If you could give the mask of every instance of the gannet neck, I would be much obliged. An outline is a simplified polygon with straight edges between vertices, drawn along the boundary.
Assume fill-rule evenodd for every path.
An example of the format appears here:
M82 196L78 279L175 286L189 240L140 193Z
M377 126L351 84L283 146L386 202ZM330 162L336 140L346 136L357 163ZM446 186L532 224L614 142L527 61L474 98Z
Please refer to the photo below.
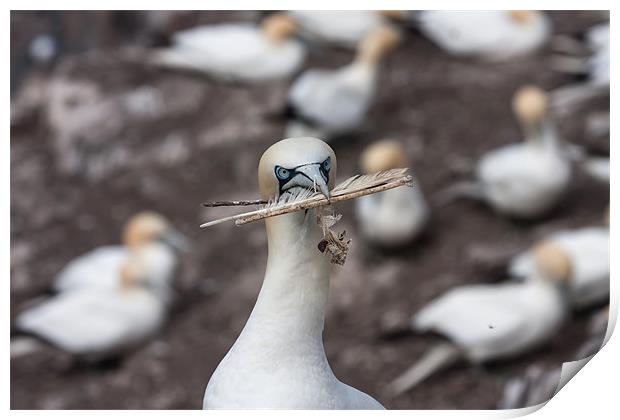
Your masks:
M292 351L297 339L305 340L304 346L311 342L323 353L322 336L329 286L330 263L328 258L319 251L317 246L322 237L322 233L316 222L316 216L313 210L274 217L266 220L268 239L268 261L264 281L254 309L244 330L258 330L263 337L267 336L286 345L280 348Z
M556 150L558 145L556 132L552 124L546 120L542 120L537 122L527 124L523 123L523 129L525 136L525 141L530 144L543 147L542 148Z
M341 69L341 73L348 81L350 83L357 86L370 87L374 87L378 72L378 66L374 63L370 63L363 61L356 60Z
M167 246L163 244L155 242L152 242L128 249L127 257L122 266L119 280L122 288L127 290L131 290L137 287L147 287L158 298L162 301L168 303L170 299L171 289L170 283L176 264L176 257L173 251Z
M538 293L543 293L550 296L556 296L557 307L556 310L560 312L567 312L570 307L570 290L567 281L552 281L543 277L536 270L527 281L533 289L538 290Z
M353 63L360 65L364 65L368 67L374 68L378 67L382 59L384 52L377 50L368 51L364 50L360 50L356 55Z

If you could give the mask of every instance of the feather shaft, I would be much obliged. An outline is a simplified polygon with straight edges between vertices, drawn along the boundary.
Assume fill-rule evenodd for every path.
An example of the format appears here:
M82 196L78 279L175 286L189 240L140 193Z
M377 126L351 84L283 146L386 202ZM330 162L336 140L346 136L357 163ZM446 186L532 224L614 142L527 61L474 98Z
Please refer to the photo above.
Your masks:
M318 193L308 197L305 192L296 197L290 197L286 196L276 201L268 203L266 207L253 211L226 217L202 224L200 228L204 228L232 220L238 226L270 217L332 204L338 202L352 199L406 185L413 186L413 180L411 176L406 174L407 168L402 168L363 176L357 175L348 179L334 188L329 199L322 194Z

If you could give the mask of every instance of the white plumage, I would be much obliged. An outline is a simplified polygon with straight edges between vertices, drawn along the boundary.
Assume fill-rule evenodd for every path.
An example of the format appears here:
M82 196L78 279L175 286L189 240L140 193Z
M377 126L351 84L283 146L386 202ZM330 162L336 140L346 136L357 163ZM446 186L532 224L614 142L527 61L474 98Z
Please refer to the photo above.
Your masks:
M364 37L373 30L385 23L385 19L377 11L335 10L293 10L288 12L299 24L303 33L312 39L316 39L327 43L349 48L355 48Z
M397 247L406 245L411 242L423 231L429 218L429 208L418 183L414 181L413 188L404 187L393 189L376 194L361 197L355 201L355 209L359 226L365 238L374 244L384 247ZM365 149L360 158L360 165L365 173L370 174L397 168L407 167L407 154L401 143L395 140L382 140L372 144Z
M122 245L111 245L98 248L83 255L70 262L57 276L53 286L54 290L60 292L80 289L84 287L89 288L113 288L118 285L120 269L128 256L128 251L126 247Z
M173 38L174 44L171 48L155 52L152 57L152 62L168 67L185 69L203 72L222 79L234 81L251 82L269 81L287 77L299 69L305 57L305 48L297 41L288 37L294 30L294 23L279 14L269 18L262 28L246 23L229 23L196 27L176 33Z
M424 35L449 53L458 56L473 56L489 60L504 60L532 52L539 48L548 40L551 30L551 22L543 12L533 11L507 11L503 10L485 11L438 11L422 11L414 15L417 25Z
M124 233L125 245L101 247L73 261L59 274L54 285L58 295L51 297L19 314L15 322L17 329L34 335L71 354L92 359L116 355L133 346L155 333L164 322L171 295L172 274L177 260L170 246L183 246L184 239L160 215L145 212L135 216L127 223ZM16 350L16 354L24 353Z
M582 162L582 166L586 173L587 173L595 179L602 183L610 183L610 160L608 157L604 158L600 157L591 157L586 159Z
M358 218L360 227L365 237L373 242L383 246L402 246L413 240L424 228L429 217L429 211L428 206L417 186L413 188L402 187L380 193L359 198L356 203L356 214Z
M587 42L592 54L588 60L589 80L595 85L608 86L610 81L610 47L609 22L594 26L587 32L586 37Z
M140 342L157 331L165 319L165 302L150 290L138 288L130 290L119 289L83 289L57 296L46 301L32 309L26 311L17 318L16 325L21 331L32 333L44 339L59 348L74 355L95 358L116 354Z
M570 164L552 138L536 140L529 139L521 144L512 144L487 153L482 158L479 163L476 175L481 184L483 194L489 203L499 212L514 216L527 218L538 216L552 207L563 194L570 180L571 170Z
M375 91L376 73L375 69L358 63L354 63L343 68L335 70L308 70L299 77L292 86L289 95L289 102L294 108L296 113L302 115L305 120L311 121L312 125L320 128L325 135L344 133L360 125L374 98ZM287 134L296 134L292 131Z
M555 69L560 71L585 75L588 79L584 82L561 87L552 92L552 100L557 113L567 113L584 102L595 97L608 94L610 82L610 53L609 22L593 26L585 33L586 43L582 44L569 38L568 43L572 44L576 43L579 51L578 55L558 56L553 61ZM582 52L585 48L587 55L584 57Z
M475 363L512 357L533 349L551 338L561 326L567 315L566 283L571 269L569 258L562 250L551 243L543 243L535 249L536 269L530 275L528 282L497 285L475 285L455 288L428 304L412 317L411 326L415 332L437 332L448 340L444 343L432 349L419 361L391 383L390 388L393 393L399 394L412 388L441 368L460 359Z
M443 194L447 196L470 195L485 201L497 211L510 216L522 218L535 218L550 210L560 199L568 186L572 171L569 150L564 142L559 139L551 123L544 118L547 108L547 95L541 90L532 86L525 86L518 91L513 100L513 108L524 130L525 138L522 143L510 144L488 152L482 156L476 167L476 180L473 184L467 182L456 185Z
M133 251L124 246L105 246L92 251L78 258L70 263L59 273L54 284L54 290L61 292L66 292L84 289L116 289L119 285L121 268L131 259L135 261L143 267L143 276L149 279L153 287L157 287L163 297L168 298L170 290L169 286L176 264L176 256L173 250L167 245L156 243L151 243Z
M362 124L375 96L377 74L379 61L386 51L394 46L398 40L398 36L392 28L382 27L368 34L360 46L357 58L350 64L336 70L312 69L305 71L292 85L289 93L288 104L292 111L294 120L290 122L287 131L287 136L302 136L312 133L321 137L328 137L353 131Z
M477 362L512 356L531 348L547 339L560 325L564 315L564 303L561 295L554 285L536 279L524 284L488 285L466 286L452 290L423 308L412 320L412 326L417 332L434 331L445 336L465 352L468 359Z
M609 227L589 227L572 230L566 230L554 233L547 239L566 252L570 259L572 268L569 285L570 297L573 305L580 308L602 303L609 298L610 278L610 255L609 250L610 242ZM512 276L529 278L534 268L534 264L531 250L515 256L510 262L509 271Z
M209 380L202 405L206 409L379 409L384 408L370 396L339 381L331 370L324 351L322 335L329 287L330 257L318 251L317 244L323 239L323 232L317 224L316 208L265 219L269 253L264 281L255 306L240 335ZM302 189L317 189L326 193L333 188L336 175L336 156L326 143L314 138L293 138L275 143L264 153L259 165L259 182L262 199L268 199Z

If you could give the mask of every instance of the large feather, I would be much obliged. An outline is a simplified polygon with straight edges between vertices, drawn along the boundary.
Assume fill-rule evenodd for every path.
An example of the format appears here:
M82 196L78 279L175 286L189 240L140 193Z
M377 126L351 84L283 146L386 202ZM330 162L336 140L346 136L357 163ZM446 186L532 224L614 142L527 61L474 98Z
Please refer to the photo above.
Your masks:
M202 224L201 229L227 221L235 221L235 224L240 225L270 217L331 204L336 202L343 201L383 191L405 185L412 186L412 177L406 174L408 168L401 168L384 171L369 175L357 175L348 179L335 187L331 192L331 197L328 199L321 193L306 189L300 189L294 193L283 194L276 200L272 200L263 207L257 210L223 218Z

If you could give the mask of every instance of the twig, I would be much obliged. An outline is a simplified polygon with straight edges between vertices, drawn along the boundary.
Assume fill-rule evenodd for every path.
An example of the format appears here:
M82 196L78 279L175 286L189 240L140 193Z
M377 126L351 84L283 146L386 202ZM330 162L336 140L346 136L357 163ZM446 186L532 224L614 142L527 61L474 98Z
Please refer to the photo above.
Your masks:
M321 193L307 199L273 208L266 208L227 217L202 224L200 227L204 228L228 221L234 221L237 226L260 220L266 218L294 212L306 209L314 208L367 195L372 194L405 185L412 186L413 178L409 175L404 175L390 181L379 184L375 186L363 188L359 190L333 192L332 196L328 199Z
M259 205L263 205L268 203L268 201L260 199L254 200L240 200L220 201L208 202L202 203L202 206L207 207L213 207L234 206L242 206Z
M252 215L241 217L234 221L237 226L245 224L265 218L289 213L302 210L309 209L332 204L337 202L344 201L379 192L405 185L412 186L412 177L408 175L403 178L392 181L387 183L357 191L347 192L332 196L329 200L321 194L311 198L315 200L298 203L293 203L290 207L278 208L272 210L263 211L259 210Z

